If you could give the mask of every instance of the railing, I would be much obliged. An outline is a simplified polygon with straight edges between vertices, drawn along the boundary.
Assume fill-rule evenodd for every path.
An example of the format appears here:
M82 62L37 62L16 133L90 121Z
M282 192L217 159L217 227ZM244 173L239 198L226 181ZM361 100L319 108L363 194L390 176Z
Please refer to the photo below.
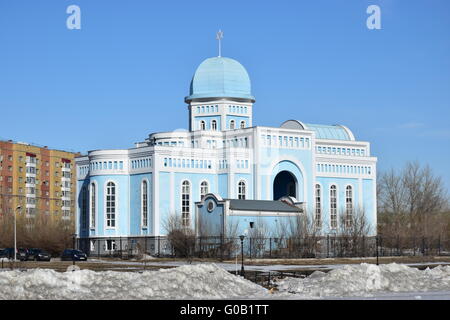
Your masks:
M377 236L379 237L358 237L324 236L322 237L273 238L244 238L243 245L244 257L248 259L259 259L270 258L275 259L310 258L320 258L394 256L431 256L450 255L450 240L439 237L430 238L422 237L414 237L406 238ZM107 257L125 259L141 259L147 256L160 257L209 258L222 260L235 258L241 255L241 242L239 238L208 237L191 237L174 242L163 236L149 237L78 238L77 248L87 253L92 257Z

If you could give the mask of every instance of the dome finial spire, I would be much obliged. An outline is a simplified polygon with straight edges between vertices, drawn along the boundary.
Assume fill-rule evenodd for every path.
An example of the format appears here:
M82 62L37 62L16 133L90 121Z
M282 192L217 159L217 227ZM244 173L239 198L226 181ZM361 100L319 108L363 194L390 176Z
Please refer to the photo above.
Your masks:
M221 40L223 37L223 33L220 29L216 34L216 38L218 41L219 50L219 54L218 57L221 57Z

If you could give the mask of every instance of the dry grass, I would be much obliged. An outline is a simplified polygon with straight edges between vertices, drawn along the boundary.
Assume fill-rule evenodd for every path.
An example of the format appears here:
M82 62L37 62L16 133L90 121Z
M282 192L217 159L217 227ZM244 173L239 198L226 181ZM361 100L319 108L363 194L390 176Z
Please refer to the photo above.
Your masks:
M174 267L163 264L169 262L177 262L184 261L187 265L189 262L184 259L168 258L146 260L153 265L145 265L144 261L136 261L130 260L128 264L127 261L114 259L103 259L99 262L86 261L74 263L82 270L86 269L94 271L111 271L132 272L148 270L158 270L162 268L172 268ZM376 263L376 258L325 258L321 259L245 259L245 265L288 265L293 267L297 266L299 267L291 270L301 271L303 266L345 264ZM28 269L40 268L43 269L52 269L59 272L65 272L70 265L74 264L70 261L65 261L53 260L49 262L23 261L14 263L8 262L3 263L3 268ZM435 262L446 262L450 263L450 257L438 256L429 256L425 257L419 256L407 256L402 257L379 257L379 264L396 263L417 263L425 265ZM199 262L220 263L217 259L193 259L192 262ZM236 260L224 260L223 263L235 264ZM118 261L122 262L119 264L115 263ZM312 271L309 268L304 270Z
M333 258L311 259L245 259L245 264L248 265L322 265L345 264L376 263L376 257L365 257L363 258ZM450 257L438 256L400 256L396 257L392 256L393 257L379 257L379 263L383 264L392 263L422 263L445 262L450 262ZM231 260L229 261L223 261L231 263L236 260Z

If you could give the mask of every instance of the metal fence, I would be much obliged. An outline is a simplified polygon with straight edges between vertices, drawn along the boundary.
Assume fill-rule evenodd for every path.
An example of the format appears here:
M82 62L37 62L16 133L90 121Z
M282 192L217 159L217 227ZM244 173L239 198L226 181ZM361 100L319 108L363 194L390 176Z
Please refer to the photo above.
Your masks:
M267 258L289 259L294 258L322 258L355 257L396 256L429 256L450 255L450 240L439 237L432 238L418 237L405 238L395 237L344 237L334 236L291 238L253 238L247 237L241 242L240 238L206 237L191 237L174 241L162 236L156 237L122 237L100 238L79 238L77 242L77 248L85 252L92 257L111 257L124 259L141 258L148 256L158 257L211 258L220 260L237 258L243 252L244 257L252 259Z

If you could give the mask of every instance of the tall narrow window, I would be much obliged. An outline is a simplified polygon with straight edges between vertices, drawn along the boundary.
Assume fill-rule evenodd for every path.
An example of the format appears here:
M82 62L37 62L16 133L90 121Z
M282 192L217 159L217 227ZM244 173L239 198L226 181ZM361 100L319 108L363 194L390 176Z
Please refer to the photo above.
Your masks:
M141 194L142 208L141 210L142 214L142 227L146 228L147 226L148 228L148 186L147 181L143 181L142 184L142 190Z
M236 121L232 120L230 122L230 129L235 129L235 122Z
M215 131L217 130L217 121L216 120L212 120L211 125L212 130Z
M88 218L88 190L86 186L83 186L82 191L82 228L85 229L87 228Z
M107 182L106 195L106 227L109 228L115 228L116 224L116 188L115 183L111 182Z
M96 187L95 183L91 183L90 188L90 200L91 204L90 211L90 228L95 228L96 220Z
M347 186L346 189L346 227L350 227L352 226L353 214L353 197L352 186Z
M245 128L245 121L241 121L240 124L240 128L242 128L240 129Z
M246 185L244 181L240 181L238 184L238 199L245 199L246 197Z
M182 223L185 227L189 226L190 218L190 183L187 181L183 181L182 186L182 201L181 205L182 217Z
M202 198L209 192L208 188L209 189L208 183L207 181L203 181L200 186L200 199L204 199Z
M318 184L316 184L315 193L315 222L316 228L320 228L321 224L321 186Z
M330 188L330 223L331 229L336 229L337 227L337 190L335 185L332 185Z
M201 120L203 121L200 121L200 130L206 130L206 125L205 121Z

